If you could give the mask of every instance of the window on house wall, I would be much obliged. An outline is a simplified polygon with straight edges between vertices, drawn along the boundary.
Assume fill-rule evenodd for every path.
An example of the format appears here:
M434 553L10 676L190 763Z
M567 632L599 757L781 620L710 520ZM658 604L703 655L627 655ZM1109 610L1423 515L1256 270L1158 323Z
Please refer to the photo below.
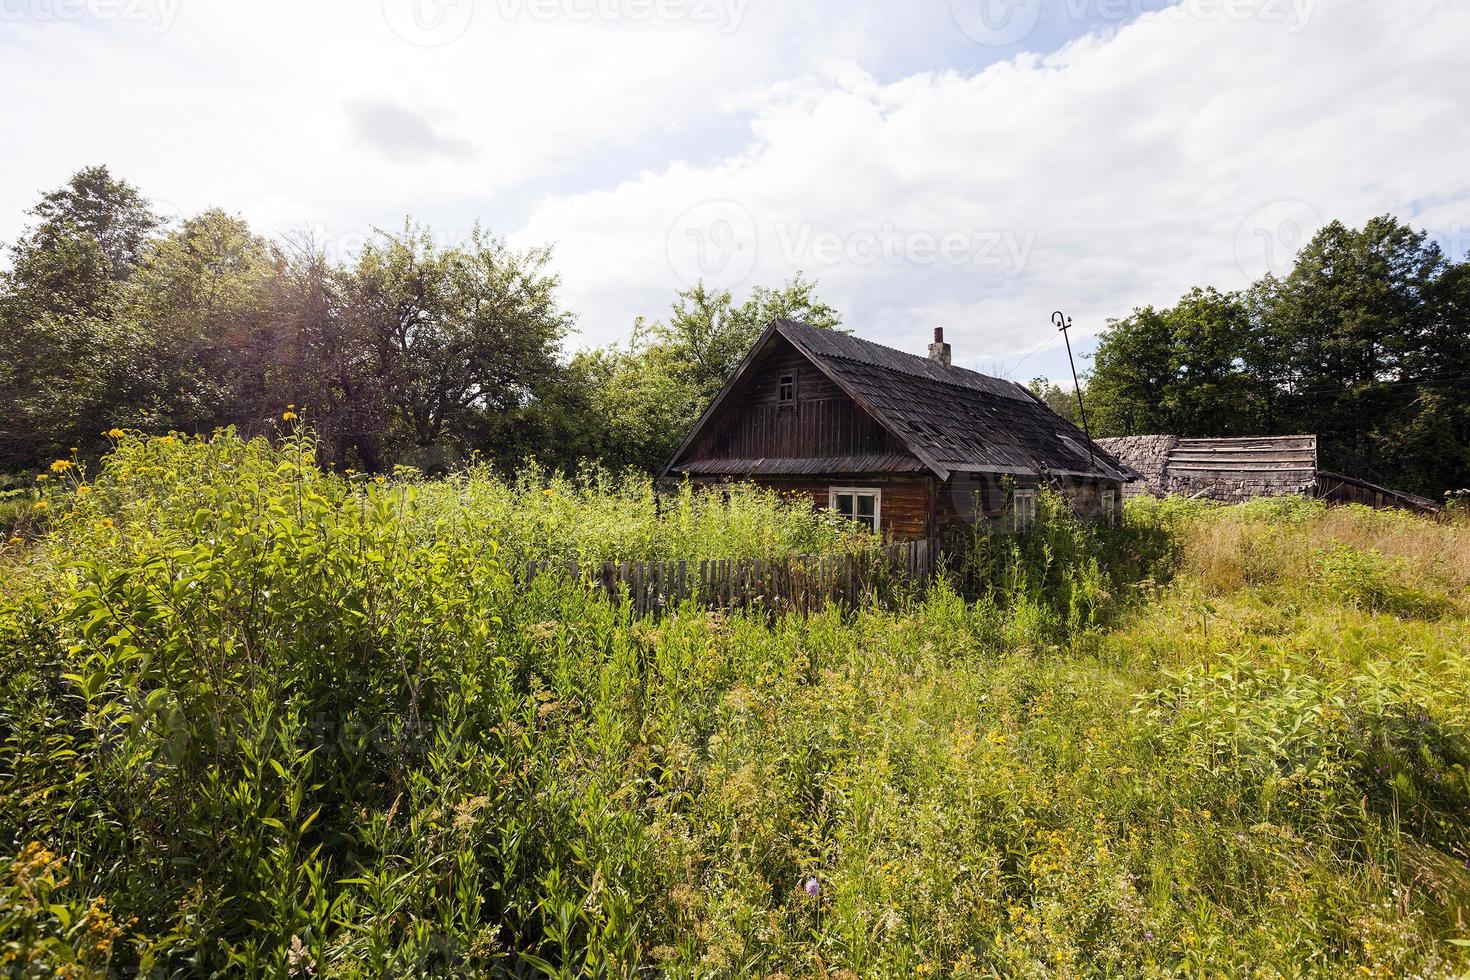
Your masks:
M881 524L881 490L874 488L834 487L829 490L829 508L841 516L864 524L874 531L880 530Z
M1109 488L1102 490L1102 507L1105 515L1110 526L1115 525L1117 516L1116 495L1116 490Z
M780 375L778 383L778 399L780 403L785 404L794 402L796 386L796 375L792 373Z
M1013 494L1012 505L1012 514L1013 526L1016 531L1025 531L1034 526L1036 520L1038 499L1036 489L1016 489Z

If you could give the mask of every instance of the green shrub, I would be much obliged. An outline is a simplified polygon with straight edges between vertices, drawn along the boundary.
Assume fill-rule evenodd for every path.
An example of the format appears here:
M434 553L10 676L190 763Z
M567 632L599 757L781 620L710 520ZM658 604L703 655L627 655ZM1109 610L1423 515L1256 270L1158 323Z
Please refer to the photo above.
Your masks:
M1173 575L1179 557L1173 528L1182 518L1176 509L1162 506L1130 506L1118 527L1077 518L1062 495L1044 489L1039 495L1037 518L1032 528L1022 534L998 534L979 527L948 538L946 570L962 594L992 602L1012 612L1012 639L1027 637L1030 642L1057 642L1069 632L1098 624Z
M1408 574L1407 563L1404 559L1391 560L1373 550L1363 550L1347 547L1336 547L1329 551L1319 553L1320 579L1327 596L1332 600L1346 602L1374 612L1383 612L1406 617L1431 617L1444 614L1451 604L1444 598L1403 583Z

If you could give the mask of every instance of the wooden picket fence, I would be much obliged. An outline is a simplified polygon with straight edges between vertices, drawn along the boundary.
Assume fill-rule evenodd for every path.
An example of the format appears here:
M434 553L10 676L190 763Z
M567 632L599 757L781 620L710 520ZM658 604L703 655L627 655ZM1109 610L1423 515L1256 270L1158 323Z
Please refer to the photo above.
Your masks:
M639 614L655 613L690 599L708 609L754 608L811 612L835 602L850 608L870 599L885 600L904 591L921 590L934 577L940 548L936 540L919 539L899 542L859 554L799 555L778 560L734 559L584 563L546 560L529 562L523 567L525 583L552 573L602 590L615 599L625 594L633 610Z

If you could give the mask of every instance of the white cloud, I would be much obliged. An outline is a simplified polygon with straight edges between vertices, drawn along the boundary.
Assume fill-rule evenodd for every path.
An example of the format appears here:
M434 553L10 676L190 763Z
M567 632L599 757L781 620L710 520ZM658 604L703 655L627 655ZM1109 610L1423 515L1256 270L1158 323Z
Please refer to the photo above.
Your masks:
M1199 0L1139 16L1162 0L1046 0L1021 47L1056 48L1062 38L1083 36L1045 56L978 44L961 30L984 0L921 0L905 5L749 0L420 0L254 0L0 0L0 81L13 96L0 103L0 124L9 136L0 185L0 238L13 238L36 195L84 164L104 161L177 214L222 205L274 234L307 225L349 244L410 214L452 238L481 218L519 243L551 243L585 343L624 337L634 315L662 315L683 279L704 269L772 285L803 269L862 334L916 350L939 323L967 362L994 366L1047 339L1050 311L1062 306L1086 331L1142 302L1168 302L1191 284L1242 285L1315 221L1396 212L1463 248L1470 221L1469 131L1458 91L1470 6L1460 0ZM91 4L81 19L47 14L64 3Z
M1047 57L1024 56L975 74L916 75L882 86L852 63L769 90L751 119L751 143L743 152L707 166L676 164L603 190L540 200L517 239L557 242L559 268L589 341L616 338L635 313L660 313L705 246L705 267L716 281L769 284L804 269L863 335L920 350L932 325L944 325L959 357L993 366L1047 339L1051 310L1063 307L1087 331L1141 303L1167 303L1193 284L1241 287L1323 220L1360 221L1387 210L1443 230L1470 225L1470 176L1455 164L1470 152L1470 133L1454 91L1470 26L1470 5L1455 2L1323 0L1299 23L1264 16L1283 6L1268 0L1253 7L1260 16L1192 17L1168 10L1076 42ZM949 235L986 243L969 261L947 261L915 246ZM737 228L754 228L739 261L721 266L718 243ZM900 239L897 259L873 263L857 245L884 236ZM693 208L708 221L703 236L679 223ZM811 246L834 236L843 246L825 253Z
M101 161L182 212L214 205L240 211L269 227L307 221L353 235L373 224L395 225L406 213L470 225L478 214L497 219L516 208L527 187L581 171L609 180L598 164L612 154L628 154L717 113L753 80L763 87L786 71L779 48L762 44L770 25L752 13L741 31L727 36L720 21L545 18L534 0L354 0L325 4L256 0L249 3L179 0L168 21L94 16L56 17L54 4L165 2L161 0L0 0L0 81L12 96L0 104L0 126L19 137L9 146L0 191L0 233L13 237L25 207L80 166ZM460 10L473 14L452 33L411 40L415 5L428 25L444 10L452 28ZM730 10L737 0L699 1L698 12ZM424 152L425 135L442 152ZM392 140L412 144L390 153Z

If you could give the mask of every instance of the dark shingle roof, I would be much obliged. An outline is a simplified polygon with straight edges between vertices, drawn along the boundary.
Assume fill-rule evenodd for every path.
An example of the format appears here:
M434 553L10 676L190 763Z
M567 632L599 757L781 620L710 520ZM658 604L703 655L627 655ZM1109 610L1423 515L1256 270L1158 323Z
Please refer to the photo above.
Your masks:
M947 367L935 361L847 335L782 320L774 329L810 358L932 468L943 472L982 472L1032 474L1046 472L1128 479L1135 475L1109 453L1094 444L1089 452L1088 441L1079 429L1052 411L1024 386L959 367Z
M944 366L928 358L901 351L853 336L784 320L778 328L782 334L803 348L808 354L826 358L836 358L943 384L956 385L1007 398L1029 401L1033 398L1029 391L1014 383L962 368Z

